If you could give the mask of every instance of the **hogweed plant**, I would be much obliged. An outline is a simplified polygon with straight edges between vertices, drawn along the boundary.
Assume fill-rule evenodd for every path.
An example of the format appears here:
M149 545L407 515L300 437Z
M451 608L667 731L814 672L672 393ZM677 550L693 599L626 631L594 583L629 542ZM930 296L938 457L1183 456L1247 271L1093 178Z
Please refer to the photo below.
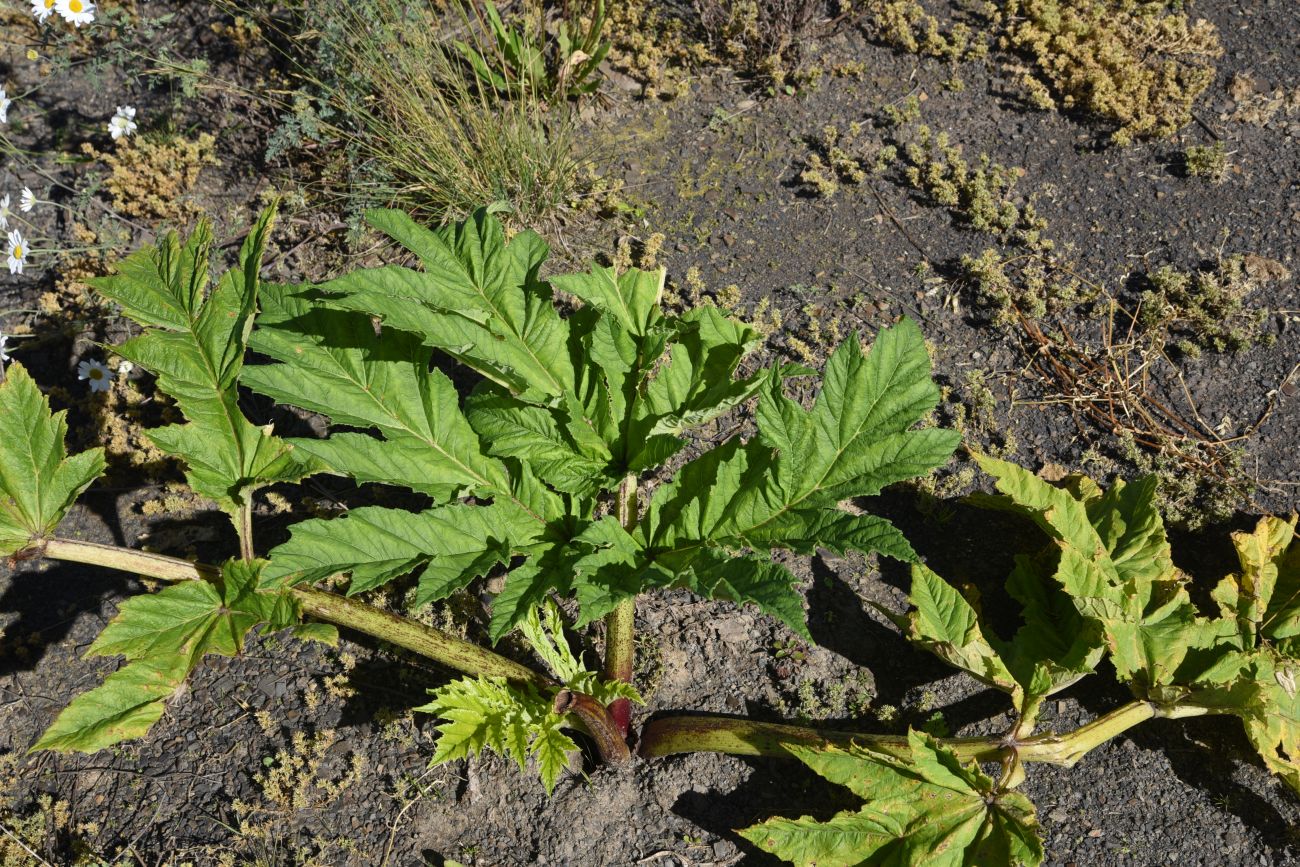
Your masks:
M417 257L421 266L362 269L317 286L261 284L257 272L273 213L264 213L242 247L238 266L209 285L210 231L203 225L184 243L175 235L126 259L96 287L144 330L116 353L157 377L159 388L174 398L185 422L149 431L154 445L183 462L189 486L229 515L240 542L240 557L214 567L52 536L61 515L103 468L98 451L65 459L61 426L21 367L14 366L5 425L46 432L0 443L12 530L2 551L19 559L46 556L115 566L184 583L127 601L90 653L124 655L130 664L65 709L37 746L89 750L144 733L181 681L206 653L234 653L258 624L333 637L303 615L378 635L474 676L437 691L428 709L446 719L439 759L489 747L522 759L534 752L549 787L559 771L555 756L572 745L558 723L585 728L608 758L628 755L635 600L641 594L668 587L756 606L809 639L796 578L769 555L773 549L875 550L911 561L916 555L897 529L882 518L840 508L843 501L922 474L947 460L958 442L954 432L916 425L939 401L920 332L910 321L881 332L868 355L853 337L832 354L811 411L785 396L786 379L816 375L799 365L777 364L738 376L741 363L762 341L758 332L709 306L670 316L661 307L664 273L605 268L541 278L547 246L529 231L508 240L494 215L483 209L464 222L431 232L398 211L373 212L370 221ZM517 628L549 668L548 674L366 604L356 598L415 573L414 607L446 598L492 571L505 574L486 628L493 643ZM425 509L359 506L332 520L308 519L292 526L289 539L260 558L254 535L253 496L259 488L320 473L407 489ZM327 416L333 427L324 439L284 438L243 415L240 385L284 404ZM757 436L727 438L657 484L663 465L692 443L691 432L757 396ZM599 676L570 655L551 597L574 600L577 629L603 620L604 656ZM437 357L459 363L481 379L465 396L433 361ZM347 596L335 596L313 585L347 575ZM270 362L245 366L249 348Z
M491 750L535 767L549 792L583 734L607 763L697 750L794 757L863 798L865 806L827 821L778 818L741 832L759 846L800 864L1038 864L1044 858L1030 802L1014 790L1031 761L1071 765L1094 747L1147 718L1237 714L1268 767L1299 789L1295 641L1300 632L1300 546L1294 545L1295 522L1269 518L1236 539L1243 570L1217 587L1215 616L1198 613L1171 558L1149 480L1104 490L1084 478L1056 487L1012 465L977 456L1003 493L987 503L1035 519L1053 542L1046 551L1019 559L1008 589L1025 606L1025 625L1009 640L988 629L969 600L925 567L894 525L848 504L945 463L958 444L956 433L922 423L940 399L920 330L908 319L878 332L869 352L852 336L830 355L820 375L800 365L747 363L761 336L712 306L669 315L661 306L664 273L609 269L542 277L547 245L528 231L507 239L493 213L482 209L465 222L430 231L396 210L372 212L370 222L412 253L420 266L361 269L317 286L261 283L259 265L274 213L265 212L245 240L237 267L211 283L208 228L133 254L96 287L143 330L116 352L154 375L185 420L150 432L154 445L182 461L189 485L231 518L241 553L215 566L57 536L61 517L105 468L100 450L67 456L64 423L17 363L0 389L0 554L97 564L172 582L124 602L88 651L127 662L60 713L33 749L92 751L147 733L205 654L236 655L252 629L287 629L304 639L336 641L338 625L390 642L467 675L436 690L423 710L441 719L434 763ZM893 737L697 715L661 715L632 731L636 599L667 587L756 607L810 642L797 580L771 553L817 550L878 552L914 564L910 613L888 613L909 638L1010 697L1016 722L996 738ZM404 489L411 509L369 505L292 525L287 542L261 553L252 503L257 489L317 474ZM516 630L542 666L534 667L365 601L367 595L414 575L413 609L464 591L488 575L500 581L484 626L493 644ZM1071 732L1034 734L1041 701L1091 673L1107 654L1135 701ZM329 419L327 437L285 438L243 414L241 387ZM714 440L699 430L743 405L753 407L751 432ZM587 629L604 653L592 666L570 648L570 632ZM458 388L442 369L455 364L477 385ZM792 400L789 379L816 398ZM345 596L321 588L347 579Z

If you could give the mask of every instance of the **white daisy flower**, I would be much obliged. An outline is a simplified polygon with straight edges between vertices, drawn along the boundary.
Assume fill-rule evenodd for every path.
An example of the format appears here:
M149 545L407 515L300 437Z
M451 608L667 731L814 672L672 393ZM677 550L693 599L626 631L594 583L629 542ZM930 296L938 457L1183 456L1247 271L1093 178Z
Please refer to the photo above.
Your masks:
M66 21L77 27L94 21L95 4L86 0L56 0L55 9Z
M9 242L7 263L11 274L21 274L28 254L28 250L20 232L16 229L9 232L8 237Z
M25 213L30 212L37 202L36 198L32 191L28 188L24 187L21 194L19 207L21 211Z
M111 384L111 374L107 367L101 362L96 360L81 361L78 367L78 379L88 381L91 392L108 390Z
M116 140L135 132L138 126L133 120L136 114L136 108L129 106L119 106L115 114L108 124L108 130L112 138Z
M2 333L0 333L0 363L9 361L10 357L6 351L6 346L8 337Z
M7 97L6 90L2 87L0 87L0 123L7 123L7 111L12 102L12 100Z
M32 13L39 22L43 23L53 14L55 5L55 0L31 0Z
M10 205L10 196L6 193L0 200L0 230L7 230L9 218L13 215Z

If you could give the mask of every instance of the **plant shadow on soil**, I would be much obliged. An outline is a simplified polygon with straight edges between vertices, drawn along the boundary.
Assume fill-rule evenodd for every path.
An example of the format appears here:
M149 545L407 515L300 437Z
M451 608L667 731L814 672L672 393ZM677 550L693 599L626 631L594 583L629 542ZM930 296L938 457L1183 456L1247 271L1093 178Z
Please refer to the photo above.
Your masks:
M52 563L40 572L29 572L9 582L0 599L0 611L8 617L4 629L15 645L21 640L23 651L20 655L11 649L0 655L0 677L34 670L48 652L65 641L83 614L99 612L105 600L127 596L135 578L124 573L69 563Z

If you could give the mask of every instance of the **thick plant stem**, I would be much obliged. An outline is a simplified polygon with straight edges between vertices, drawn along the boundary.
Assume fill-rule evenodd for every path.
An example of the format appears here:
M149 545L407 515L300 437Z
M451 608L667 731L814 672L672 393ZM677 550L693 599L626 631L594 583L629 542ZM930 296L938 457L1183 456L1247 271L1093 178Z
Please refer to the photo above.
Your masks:
M253 541L253 505L251 492L245 492L245 502L240 506L237 528L242 559L249 561L255 559L255 551Z
M902 758L911 756L906 737L825 730L733 718L700 716L671 716L653 720L643 729L638 752L644 759L695 751L718 752L736 755L791 756L787 746L826 747L855 745ZM1149 702L1135 700L1069 733L1039 735L1020 740L1012 738L942 738L938 743L954 751L962 760L998 762L1011 758L1021 763L1042 762L1072 768L1086 753L1137 724L1156 717L1181 718L1214 712L1206 708L1188 705L1158 706Z
M635 645L635 598L623 599L606 617L604 675L607 680L618 680L630 683L633 677ZM631 533L638 519L637 481L635 474L628 474L621 483L618 494L617 517L624 529ZM609 705L610 713L617 728L626 737L630 726L631 704L627 699L617 699Z
M572 713L579 717L594 740L603 761L610 764L626 763L631 756L625 736L617 727L608 709L591 696L563 688L556 695L553 705L554 712L558 714Z
M503 677L513 681L532 682L544 687L552 682L540 673L482 647L439 630L379 609L357 600L309 587L294 587L291 592L305 613L317 619L358 631L421 655L449 668L473 675ZM96 565L140 574L167 581L212 580L219 577L221 571L213 567L163 555L95 543L55 538L46 541L41 552L47 558Z
M550 685L550 680L538 672L476 644L463 640L437 629L377 608L355 599L312 588L294 588L293 593L305 613L317 619L356 630L391 643L435 661L444 666L472 675L490 677L503 677L512 681L537 683L540 687Z
M808 727L751 721L746 719L703 716L670 716L652 720L642 730L638 751L640 756L646 759L688 752L717 752L735 755L791 757L787 746L821 747L858 745L899 757L910 756L906 737L815 729ZM996 760L1001 757L997 742L986 738L948 739L944 744L956 749L963 759Z
M216 567L159 554L97 543L56 538L45 541L39 553L50 559L82 563L135 573L170 582L177 582L189 580L214 580L220 577L220 570Z

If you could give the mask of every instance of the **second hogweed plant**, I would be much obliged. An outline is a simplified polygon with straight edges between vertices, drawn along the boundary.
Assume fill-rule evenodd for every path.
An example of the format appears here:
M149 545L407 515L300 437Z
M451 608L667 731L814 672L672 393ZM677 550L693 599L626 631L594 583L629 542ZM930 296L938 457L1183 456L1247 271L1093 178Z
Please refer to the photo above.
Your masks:
M1031 803L1016 790L1030 761L1071 765L1091 749L1145 719L1223 713L1239 716L1267 767L1300 789L1300 703L1296 699L1295 636L1300 635L1300 553L1293 520L1263 519L1254 533L1235 536L1243 570L1218 585L1213 616L1198 611L1171 559L1149 481L1103 489L1080 477L1056 487L1010 464L976 456L1002 491L984 503L1032 518L1049 537L1045 550L1018 560L1007 589L1024 607L1024 625L1008 640L988 629L971 601L924 566L898 528L852 503L946 463L959 443L955 432L923 424L940 399L920 329L908 319L880 331L866 351L855 335L833 350L821 373L793 363L753 364L761 334L710 305L675 314L663 309L664 272L593 267L585 273L543 274L547 247L535 233L507 236L490 210L462 222L430 231L398 211L373 211L369 220L419 262L358 270L316 286L262 283L258 272L274 212L265 212L245 240L236 268L211 281L207 227L133 254L96 287L142 329L116 352L155 376L185 421L150 431L154 445L183 462L190 486L231 518L240 556L212 565L58 536L61 517L105 469L99 449L67 456L64 422L17 363L0 386L0 553L16 560L50 558L122 569L170 583L125 601L87 654L124 657L125 664L60 713L33 748L91 752L147 733L206 654L235 655L255 628L333 642L340 626L376 637L466 675L434 691L422 709L440 719L434 763L492 750L534 767L550 792L583 738L607 764L701 750L792 757L857 794L865 805L824 822L780 817L741 832L756 845L798 864L1038 864L1044 858ZM637 726L633 680L637 598L671 588L754 607L810 641L799 583L773 552L808 555L817 550L877 552L913 565L910 612L887 612L907 637L1010 698L1016 721L1003 737L941 738L829 731L730 717L661 713ZM320 474L406 490L386 499L407 507L367 505L293 524L286 542L262 551L252 502L258 489ZM1073 732L1035 733L1041 701L1091 673L1106 655L1135 700ZM488 584L495 588L479 644L418 622L415 609ZM325 437L286 437L245 414L241 388L329 420ZM413 581L409 612L393 612L365 600L396 582ZM542 665L528 665L489 647L515 631ZM597 662L569 645L576 631L602 650ZM721 416L745 410L751 421L722 436Z

